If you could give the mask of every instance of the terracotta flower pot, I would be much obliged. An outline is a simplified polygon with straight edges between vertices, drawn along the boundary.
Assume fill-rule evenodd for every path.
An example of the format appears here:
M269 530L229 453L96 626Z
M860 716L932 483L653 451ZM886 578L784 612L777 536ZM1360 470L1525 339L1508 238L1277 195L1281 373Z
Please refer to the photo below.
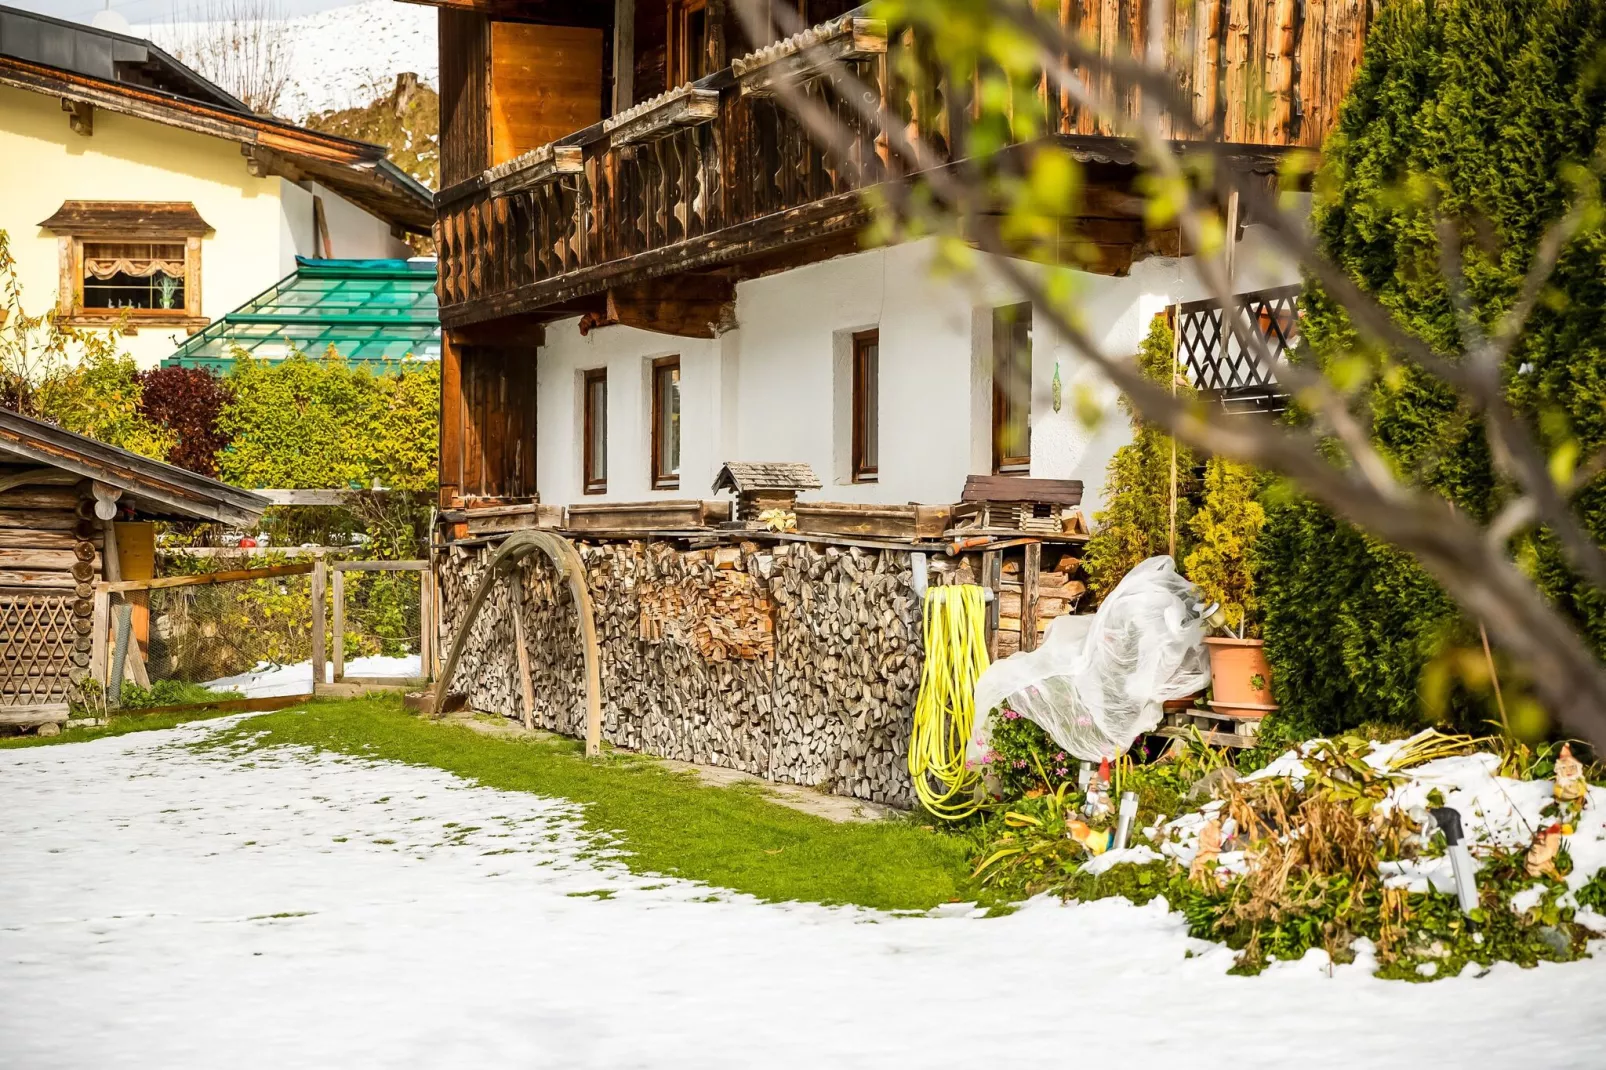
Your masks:
M1263 641L1258 639L1239 639L1227 637L1209 637L1204 640L1209 650L1212 682L1212 706L1223 712L1230 712L1237 716L1258 716L1277 708L1272 693L1271 669L1265 655Z

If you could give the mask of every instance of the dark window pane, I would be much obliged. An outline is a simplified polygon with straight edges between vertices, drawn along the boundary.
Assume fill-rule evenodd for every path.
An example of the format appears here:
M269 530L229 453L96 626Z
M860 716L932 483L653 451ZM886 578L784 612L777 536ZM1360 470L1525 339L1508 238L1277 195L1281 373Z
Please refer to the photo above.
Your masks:
M993 417L994 469L1000 473L1021 473L1030 469L1030 417L1032 372L1031 305L1022 304L995 309L993 327Z
M879 397L879 348L878 331L869 331L853 336L853 479L859 482L872 482L877 479L879 467L879 431L878 427Z

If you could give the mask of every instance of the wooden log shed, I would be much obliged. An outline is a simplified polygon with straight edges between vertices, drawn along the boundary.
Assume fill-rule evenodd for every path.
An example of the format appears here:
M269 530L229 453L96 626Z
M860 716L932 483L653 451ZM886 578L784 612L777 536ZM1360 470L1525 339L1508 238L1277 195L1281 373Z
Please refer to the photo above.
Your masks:
M269 503L257 495L0 408L0 730L17 730L66 721L75 688L92 678L103 682L110 625L110 599L95 592L95 580L149 579L154 557L154 522L208 520L233 525L255 524ZM148 621L135 603L134 635L139 640Z

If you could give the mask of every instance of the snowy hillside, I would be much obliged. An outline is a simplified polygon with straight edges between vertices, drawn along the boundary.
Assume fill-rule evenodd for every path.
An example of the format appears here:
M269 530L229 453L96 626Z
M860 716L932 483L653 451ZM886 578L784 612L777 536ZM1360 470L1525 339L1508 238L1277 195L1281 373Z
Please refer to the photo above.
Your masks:
M282 116L300 122L313 113L364 105L390 91L400 72L412 72L433 87L437 85L436 13L433 8L385 0L364 0L355 4L290 19L293 74L278 111ZM159 44L183 37L189 27L157 24L134 29Z

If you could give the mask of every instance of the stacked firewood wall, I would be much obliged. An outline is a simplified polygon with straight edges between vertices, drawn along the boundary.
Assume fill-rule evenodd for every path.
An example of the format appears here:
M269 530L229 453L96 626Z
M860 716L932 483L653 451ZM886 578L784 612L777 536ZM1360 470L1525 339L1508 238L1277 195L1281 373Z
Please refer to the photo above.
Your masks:
M683 550L663 541L630 541L581 546L596 617L601 659L605 739L614 745L673 759L716 765L872 801L908 804L911 798L905 755L921 667L920 630L908 553L794 543ZM583 663L575 615L567 590L544 561L530 561L517 574L522 583L537 727L582 736ZM490 597L474 626L454 683L473 707L521 718L523 713L508 596ZM453 549L440 570L445 635L452 635L489 552L484 547Z

